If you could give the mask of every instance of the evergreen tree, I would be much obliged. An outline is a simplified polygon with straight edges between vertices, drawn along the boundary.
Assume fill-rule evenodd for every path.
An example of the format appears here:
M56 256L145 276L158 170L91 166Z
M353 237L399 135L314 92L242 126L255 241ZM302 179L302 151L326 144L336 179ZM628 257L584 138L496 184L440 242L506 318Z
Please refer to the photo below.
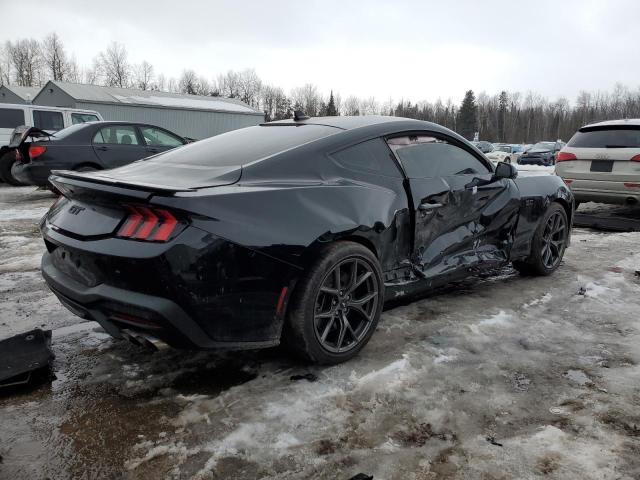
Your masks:
M329 116L336 116L338 115L334 99L333 93L331 90L330 98L326 108L326 115Z
M469 140L473 140L474 134L478 131L477 112L477 107L474 92L470 90L466 92L466 93L458 113L457 128L458 133Z
M508 96L506 91L501 91L499 98L498 121L498 137L500 142L506 142L506 125L505 127L508 102Z

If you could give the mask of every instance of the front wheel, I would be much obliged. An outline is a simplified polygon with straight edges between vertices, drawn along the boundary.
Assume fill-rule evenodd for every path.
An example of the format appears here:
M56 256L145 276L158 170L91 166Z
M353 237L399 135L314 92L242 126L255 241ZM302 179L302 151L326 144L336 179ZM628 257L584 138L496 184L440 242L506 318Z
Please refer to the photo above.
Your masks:
M359 244L352 242L337 242L326 247L316 262L299 282L296 288L288 314L283 340L288 347L308 360L321 364L334 364L346 361L354 357L368 342L376 327L382 311L384 298L384 286L378 261L370 250Z
M533 237L531 252L529 257L523 261L514 261L513 266L521 273L527 275L549 275L555 271L560 264L563 257L567 242L569 233L569 226L566 212L564 208L557 203L552 203L545 213Z

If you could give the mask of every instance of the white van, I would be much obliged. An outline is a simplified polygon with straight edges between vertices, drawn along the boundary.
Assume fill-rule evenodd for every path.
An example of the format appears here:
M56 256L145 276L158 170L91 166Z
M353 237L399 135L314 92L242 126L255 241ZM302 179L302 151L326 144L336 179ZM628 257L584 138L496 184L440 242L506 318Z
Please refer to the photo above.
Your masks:
M93 121L102 121L103 119L97 111L68 108L48 107L30 104L0 104L0 179L14 183L8 176L3 174L10 172L11 165L15 160L7 147L10 143L11 135L15 128L22 125L31 126L50 133L54 132L75 124Z

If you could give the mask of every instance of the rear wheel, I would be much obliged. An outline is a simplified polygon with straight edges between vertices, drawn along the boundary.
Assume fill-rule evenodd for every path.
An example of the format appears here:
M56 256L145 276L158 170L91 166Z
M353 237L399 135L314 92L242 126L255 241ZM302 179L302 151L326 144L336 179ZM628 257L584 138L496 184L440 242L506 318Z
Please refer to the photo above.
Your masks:
M530 257L523 261L514 261L513 265L520 273L528 275L548 275L554 272L560 264L565 250L569 232L569 227L566 213L563 207L557 203L553 203L548 208L534 235Z
M375 329L382 311L384 296L384 288L381 271L377 260L370 250L361 245L351 242L337 242L325 248L316 262L298 284L288 313L284 341L289 348L312 362L323 364L335 364L351 359L366 345Z
M15 155L15 151L10 151L1 156L0 157L0 178L6 183L13 186L25 186L25 184L17 180L11 173L11 169L16 160Z

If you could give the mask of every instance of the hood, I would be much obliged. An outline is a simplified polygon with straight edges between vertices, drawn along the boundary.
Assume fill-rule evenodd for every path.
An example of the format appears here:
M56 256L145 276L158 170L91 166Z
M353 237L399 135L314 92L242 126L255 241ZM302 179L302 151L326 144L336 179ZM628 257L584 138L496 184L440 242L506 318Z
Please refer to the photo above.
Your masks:
M549 149L542 148L539 148L535 149L531 149L525 154L538 154L551 153L553 152Z

